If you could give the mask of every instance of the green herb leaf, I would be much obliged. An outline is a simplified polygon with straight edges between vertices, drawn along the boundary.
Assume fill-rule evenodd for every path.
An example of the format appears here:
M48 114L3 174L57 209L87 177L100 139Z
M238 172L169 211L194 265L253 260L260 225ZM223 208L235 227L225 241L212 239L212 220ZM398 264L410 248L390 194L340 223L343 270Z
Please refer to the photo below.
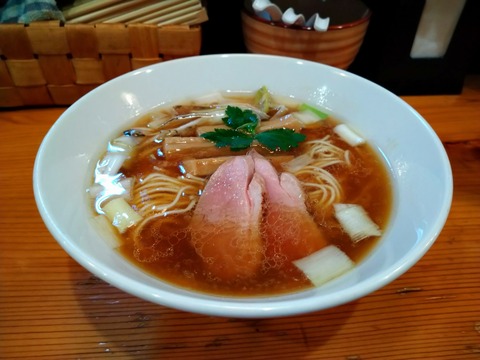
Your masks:
M305 140L306 136L291 129L273 129L258 133L254 133L259 122L257 115L250 110L243 110L240 108L232 106L227 106L226 111L227 116L221 120L231 129L225 129L215 128L214 131L208 132L200 136L213 142L218 147L222 147L229 146L232 151L236 151L246 149L251 146L253 140L257 140L262 145L273 151L281 150L286 151L293 147L297 147L299 143Z
M232 106L227 106L226 111L227 116L222 119L225 124L229 127L233 129L240 129L249 133L254 133L256 128L258 124L258 118L256 114L249 109L243 110L241 108Z
M217 128L213 131L204 133L200 136L214 142L217 147L221 147L230 146L231 151L237 151L249 148L254 138L252 135L233 129L223 129Z
M256 134L255 139L272 151L281 150L286 151L293 147L297 147L300 142L304 141L306 137L304 134L298 133L293 130L289 129L272 129Z

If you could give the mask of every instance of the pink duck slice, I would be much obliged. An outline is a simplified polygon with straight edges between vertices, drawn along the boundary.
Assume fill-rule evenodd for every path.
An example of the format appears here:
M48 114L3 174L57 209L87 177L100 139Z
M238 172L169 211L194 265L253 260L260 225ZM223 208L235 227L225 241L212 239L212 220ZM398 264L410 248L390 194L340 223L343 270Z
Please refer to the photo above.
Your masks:
M265 183L265 217L262 227L262 234L266 248L266 258L272 262L271 266L280 266L286 261L293 261L304 257L328 245L323 233L308 212L305 203L305 196L300 183L294 175L284 172L279 175L275 169L269 161L257 153L251 152L255 166L255 173L261 176Z
M262 216L262 208L264 187L263 179L254 173L254 162L250 156L236 156L220 166L209 180L198 202L191 221L191 242L196 252L203 260L207 269L213 276L226 281L233 280L237 277L248 277L256 273L262 263L263 255L263 242L260 235L260 224Z

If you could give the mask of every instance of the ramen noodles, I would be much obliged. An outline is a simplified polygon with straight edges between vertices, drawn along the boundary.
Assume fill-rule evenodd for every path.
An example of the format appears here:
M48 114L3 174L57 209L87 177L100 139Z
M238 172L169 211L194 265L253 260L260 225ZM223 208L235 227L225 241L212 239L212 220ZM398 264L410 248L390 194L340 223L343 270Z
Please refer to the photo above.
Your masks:
M377 151L351 127L312 105L272 95L265 87L253 93L219 93L152 110L109 141L95 168L92 184L87 190L91 198L96 223L116 235L114 247L133 263L159 279L189 289L218 295L259 296L288 293L322 285L349 271L374 247L387 226L392 205L391 183L386 165Z

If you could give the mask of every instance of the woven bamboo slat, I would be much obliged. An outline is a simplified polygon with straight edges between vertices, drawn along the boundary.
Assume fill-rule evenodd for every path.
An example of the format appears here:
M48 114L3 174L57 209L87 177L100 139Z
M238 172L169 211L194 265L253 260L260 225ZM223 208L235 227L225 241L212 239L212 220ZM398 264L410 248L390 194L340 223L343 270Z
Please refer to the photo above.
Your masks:
M201 42L201 26L173 25L160 27L156 25L140 24L63 24L57 21L48 21L29 24L0 24L0 107L14 107L48 105L69 105L97 86L113 78L135 69L168 60L200 54Z

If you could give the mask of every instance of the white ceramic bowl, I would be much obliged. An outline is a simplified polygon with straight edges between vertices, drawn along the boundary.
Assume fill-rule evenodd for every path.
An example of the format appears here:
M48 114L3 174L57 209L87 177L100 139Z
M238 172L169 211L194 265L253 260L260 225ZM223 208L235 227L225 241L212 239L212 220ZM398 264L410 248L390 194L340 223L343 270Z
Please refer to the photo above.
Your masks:
M452 193L452 176L449 161L441 142L426 121L413 109L398 97L375 84L346 71L309 61L266 55L242 54L200 56L170 61L133 71L96 88L66 110L47 134L38 152L34 170L34 192L40 213L50 232L70 256L92 273L116 287L151 302L191 312L228 317L261 318L293 315L325 309L358 299L388 284L412 267L432 245L442 229L450 208ZM221 90L255 90L265 84L272 92L320 105L361 132L384 156L391 169L394 188L394 201L392 218L383 238L369 256L352 271L340 278L322 287L283 296L243 299L204 295L172 286L146 274L111 249L95 230L91 223L88 200L85 192L93 167L107 139L135 118L156 106Z

